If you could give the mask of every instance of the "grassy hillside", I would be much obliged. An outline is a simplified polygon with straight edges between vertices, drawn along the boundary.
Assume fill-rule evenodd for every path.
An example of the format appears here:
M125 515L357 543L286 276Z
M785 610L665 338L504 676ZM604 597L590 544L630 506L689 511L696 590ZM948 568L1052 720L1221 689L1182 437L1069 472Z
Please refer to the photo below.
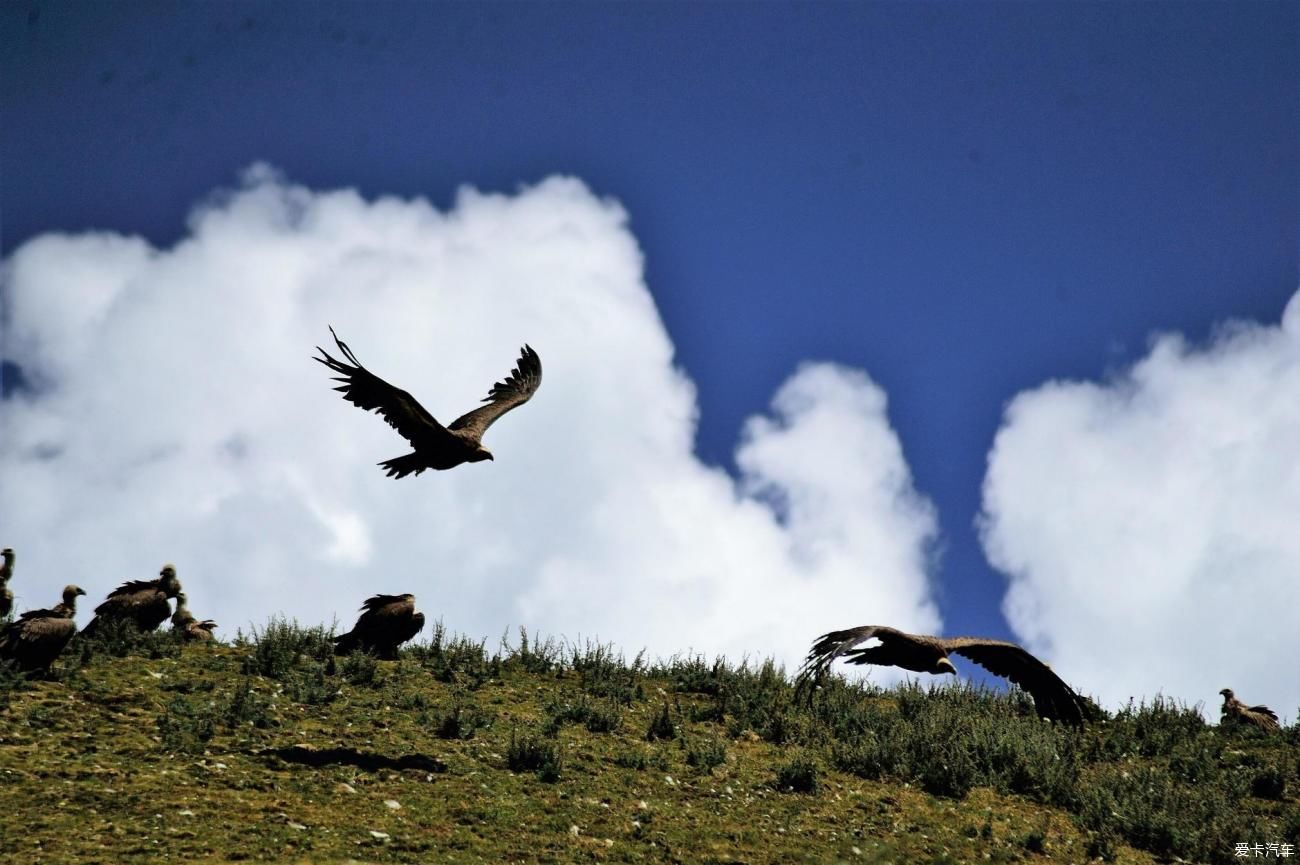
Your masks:
M240 861L507 862L1076 862L1101 857L1120 862L1233 861L1235 843L1300 844L1300 728L1275 736L1207 727L1194 711L1164 703L1132 708L1080 733L1036 720L1027 698L956 688L883 690L833 681L810 709L793 704L790 684L771 666L738 668L691 658L650 665L599 647L521 641L494 648L441 633L390 663L359 655L334 662L325 631L278 623L233 646L180 646L169 634L109 636L99 644L73 641L50 682L0 681L0 862Z

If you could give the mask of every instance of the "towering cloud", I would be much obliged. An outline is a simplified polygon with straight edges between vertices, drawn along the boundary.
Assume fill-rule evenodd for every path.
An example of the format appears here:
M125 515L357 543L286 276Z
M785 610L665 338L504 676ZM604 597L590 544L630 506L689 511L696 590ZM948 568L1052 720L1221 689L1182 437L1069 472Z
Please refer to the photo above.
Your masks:
M1175 334L1158 337L1144 360L1105 383L1051 382L1012 399L989 458L983 501L983 540L988 557L1011 581L1003 608L1012 626L1034 649L1050 653L1063 676L1112 703L1156 692L1217 705L1219 688L1232 687L1252 702L1266 702L1294 717L1300 696L1293 660L1300 652L1300 624L1293 601L1300 584L1300 298L1294 296L1278 326L1236 322L1221 327L1205 346L1191 346Z
M493 637L514 625L664 654L690 650L798 658L815 632L864 617L927 632L940 627L927 576L927 551L937 532L933 508L915 491L880 390L864 374L821 363L800 368L777 393L771 415L750 420L738 450L739 480L693 456L697 401L644 282L641 255L622 209L572 179L552 178L510 197L464 190L446 213L421 200L365 200L352 191L313 192L256 167L238 187L195 210L185 239L169 250L111 233L41 236L21 246L4 265L3 355L20 364L31 386L0 404L0 539L22 552L21 604L45 597L36 586L77 581L95 596L124 578L152 575L164 560L175 561L193 607L232 631L280 610L303 621L351 620L359 600L376 591L415 592L423 609L455 629ZM312 348L327 342L331 323L371 370L409 390L444 423L478 402L529 341L542 355L546 379L534 401L493 427L485 439L497 460L395 482L374 464L407 450L393 430L340 400Z

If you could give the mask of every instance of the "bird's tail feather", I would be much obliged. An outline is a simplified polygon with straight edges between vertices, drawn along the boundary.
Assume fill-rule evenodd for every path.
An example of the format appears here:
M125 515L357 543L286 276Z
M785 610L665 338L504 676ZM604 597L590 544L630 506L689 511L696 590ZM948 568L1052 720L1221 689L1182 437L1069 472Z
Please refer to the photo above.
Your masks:
M347 632L334 638L334 654L340 656L344 656L352 653L358 648L359 642L355 635L351 632Z
M379 465L384 468L388 476L398 478L411 474L417 475L428 467L418 453L413 452L408 454L381 462Z

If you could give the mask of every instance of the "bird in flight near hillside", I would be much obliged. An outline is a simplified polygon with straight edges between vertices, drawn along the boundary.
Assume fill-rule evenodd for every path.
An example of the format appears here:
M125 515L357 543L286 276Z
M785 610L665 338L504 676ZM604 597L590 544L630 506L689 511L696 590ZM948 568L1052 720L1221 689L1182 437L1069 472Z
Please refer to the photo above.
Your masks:
M815 642L798 676L798 690L811 695L811 688L822 680L835 660L842 658L848 663L894 666L911 671L935 674L955 674L956 670L948 656L951 652L964 656L998 676L1008 679L1030 695L1040 716L1079 726L1095 714L1089 701L1079 695L1043 662L1018 645L998 640L974 637L945 638L907 633L886 626L867 625L824 634ZM878 644L860 648L856 647L873 640Z
M484 432L501 416L528 401L540 386L542 375L540 356L526 344L511 375L493 385L481 406L461 416L447 426L443 426L406 391L396 387L365 369L347 345L339 339L331 327L330 331L340 351L349 363L337 360L317 345L322 357L312 358L340 375L332 379L342 383L335 388L348 401L368 411L375 411L410 443L414 451L379 463L390 477L400 478L429 469L446 470L467 462L494 460L493 454L480 443Z

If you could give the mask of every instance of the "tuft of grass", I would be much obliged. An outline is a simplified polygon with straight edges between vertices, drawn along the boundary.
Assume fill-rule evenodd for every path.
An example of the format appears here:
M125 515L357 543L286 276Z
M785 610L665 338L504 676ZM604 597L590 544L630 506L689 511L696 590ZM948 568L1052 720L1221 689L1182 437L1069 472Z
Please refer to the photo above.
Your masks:
M590 733L610 733L618 730L622 722L623 710L615 699L607 699L600 701L593 700L584 693L576 701L552 700L546 707L548 718L547 724L549 729L556 731L566 723L581 723Z
M686 763L704 773L709 773L716 767L723 764L726 760L726 744L714 736L692 742L686 746Z
M647 741L668 740L676 738L678 730L672 720L668 704L664 701L661 711L652 716L646 731L645 737Z
M238 632L235 645L251 647L252 651L244 657L243 672L275 679L286 679L291 672L308 661L327 666L333 662L333 627L327 630L323 626L305 627L282 617L275 617L261 631L254 628L249 638Z
M779 791L812 794L819 793L821 786L820 771L815 761L802 753L777 768L775 786Z
M520 643L518 647L511 649L504 635L501 641L502 654L505 658L505 665L533 674L547 674L562 668L563 645L552 637L540 642L535 639L530 643L526 627L519 627Z
M506 765L513 772L534 772L539 779L549 784L560 780L563 762L558 748L552 741L527 735L518 736L513 729L506 756Z
M613 759L614 764L620 767L632 769L640 771L645 769L649 763L649 758L647 754L644 750L629 750L617 753Z
M158 630L141 632L131 620L105 620L100 621L94 637L87 637L78 631L63 654L78 658L78 666L85 668L94 663L96 658L122 658L130 656L143 657L154 660L179 657L183 644L179 634L166 627Z
M457 700L447 712L434 716L431 726L436 737L446 740L471 740L477 732L490 726L490 720L481 710Z
M447 637L443 624L439 621L435 623L429 644L411 646L403 653L417 662L420 667L428 671L436 681L449 684L457 684L470 689L477 689L489 682L500 678L503 660L500 654L487 654L485 640L476 642L464 636Z
M1261 799L1280 801L1285 800L1287 788L1287 777L1280 769L1274 766L1269 766L1256 773L1251 781L1250 788L1251 795Z
M349 684L356 686L369 686L375 684L378 670L378 660L371 654L361 651L349 653L337 667L340 677Z
M202 753L206 744L212 739L216 732L217 713L212 706L194 703L181 696L175 696L156 722L162 746L167 751L191 754Z
M622 655L614 650L611 646L587 642L583 648L573 646L569 658L569 667L578 674L582 689L591 696L609 699L627 707L644 697L641 681L647 675L643 655L639 653L630 665L626 663Z

